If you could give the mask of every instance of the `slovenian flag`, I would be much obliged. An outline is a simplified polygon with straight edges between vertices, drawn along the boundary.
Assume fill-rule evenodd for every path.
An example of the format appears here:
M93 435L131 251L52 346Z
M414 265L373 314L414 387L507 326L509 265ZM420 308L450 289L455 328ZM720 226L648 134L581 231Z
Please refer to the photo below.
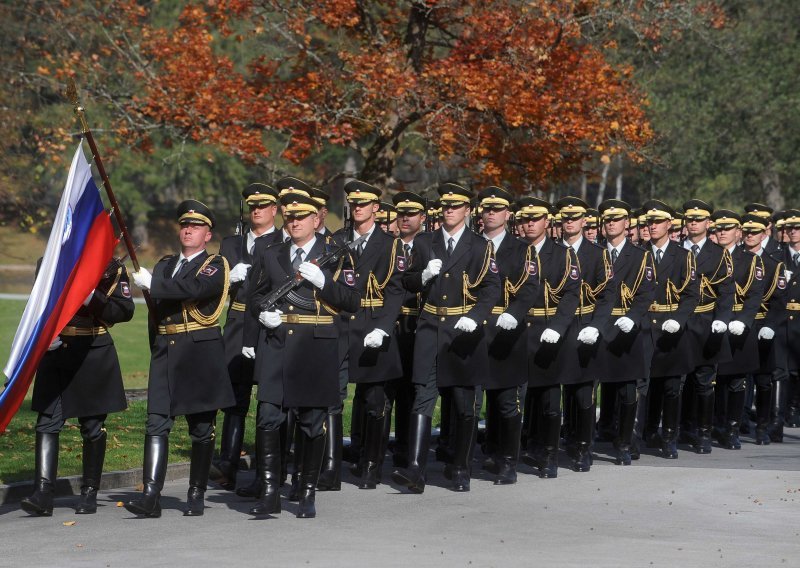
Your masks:
M99 281L113 253L116 242L109 215L104 209L98 189L92 177L91 168L79 143L72 162L69 174L37 277L12 344L10 357L3 371L8 379L0 396L0 433L3 433L24 399L41 359L51 344L77 311Z

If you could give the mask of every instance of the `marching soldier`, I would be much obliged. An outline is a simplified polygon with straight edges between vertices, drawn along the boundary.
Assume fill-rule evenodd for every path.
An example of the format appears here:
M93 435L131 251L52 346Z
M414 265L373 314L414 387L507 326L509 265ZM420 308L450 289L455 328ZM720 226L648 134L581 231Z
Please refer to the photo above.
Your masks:
M619 402L619 418L612 439L617 453L616 460L617 465L630 465L634 425L637 412L637 383L648 379L651 353L650 340L650 324L647 313L653 301L656 270L650 252L636 246L626 240L626 230L631 208L625 201L609 199L599 205L601 221L607 240L605 245L611 260L613 277L618 283L611 319L603 332L600 352L602 385L601 390L603 404L609 413L613 413L615 402Z
M714 384L717 373L717 364L731 360L730 345L725 335L728 323L732 320L735 286L731 257L729 251L708 239L708 230L713 207L703 201L695 199L684 203L683 208L686 221L687 238L682 246L693 255L700 284L700 301L686 325L692 338L692 357L696 363L696 368L687 375L682 418L682 430L699 455L711 453L711 434L714 412Z
M216 410L234 405L235 400L225 362L225 352L219 325L219 317L224 307L229 285L229 270L227 261L220 255L209 255L206 250L215 222L213 212L200 201L186 200L177 209L181 255L167 255L157 263L152 273L143 268L133 273L134 283L142 289L149 289L155 304L155 335L152 341L143 473L143 492L140 498L128 502L124 505L129 512L148 517L161 516L160 494L165 478L168 453L168 438L176 416L186 416L192 444L186 516L201 516L204 512L204 497L214 445L214 427Z
M568 349L562 339L571 330L580 302L581 275L575 251L548 237L549 218L554 212L552 205L545 201L534 197L525 197L518 200L518 222L522 225L526 241L535 249L540 284L533 306L528 312L528 387L526 395L526 410L527 436L526 451L522 459L528 464L538 468L542 478L556 478L558 469L558 453L561 424L561 384L564 379L574 379L581 371L572 361L576 354Z
M325 226L325 221L329 212L328 207L328 203L330 199L329 193L318 188L311 188L311 191L310 195L319 206L318 214L319 222L319 226L316 232L326 238L327 238L333 233Z
M600 237L600 226L599 211L596 209L588 208L585 218L585 223L583 229L583 235L585 239L591 243L598 244Z
M766 230L763 234L763 239L760 247L768 254L773 254L780 251L783 247L783 244L771 236L773 226L772 219L774 211L771 207L758 203L752 203L745 205L744 210L746 214L755 216L762 220L766 226Z
M56 482L59 447L59 434L68 418L77 416L83 441L82 463L83 477L80 499L76 508L76 514L94 514L97 508L96 499L100 484L106 448L107 435L104 423L109 413L125 410L127 406L117 353L109 329L113 324L129 321L135 312L126 269L120 262L112 260L95 288L44 355L37 371L31 406L32 410L37 411L35 459L35 486L33 494L21 501L21 508L32 515L52 516L54 487Z
M397 326L397 338L401 359L403 373L401 377L390 381L387 385L387 411L384 435L384 441L388 438L391 425L392 404L395 409L395 442L393 452L393 467L408 467L408 439L411 415L411 407L414 396L414 385L412 381L414 344L417 322L420 312L420 294L406 291ZM403 253L409 267L413 260L414 240L421 232L426 219L425 199L412 192L404 191L396 194L392 199L397 211L397 219Z
M350 180L344 188L353 219L352 235L344 229L334 235L333 240L338 244L355 243L354 252L345 263L344 274L363 298L359 309L342 311L337 322L339 327L340 387L341 400L331 408L329 420L330 430L337 437L328 444L328 456L341 456L341 430L341 413L347 390L348 381L356 384L355 397L361 402L363 410L362 423L363 440L360 458L354 472L360 477L358 487L362 489L374 489L379 482L384 450L383 440L386 399L385 388L387 381L402 376L402 366L395 329L404 297L402 276L408 264L398 240L378 227L374 217L378 211L381 190L359 180ZM320 479L320 489L338 489L341 463L341 457L336 461L326 460L325 469Z
M698 303L700 293L694 255L670 238L669 231L675 211L659 200L650 200L643 205L643 210L647 216L650 240L649 246L655 261L656 275L654 301L649 310L651 336L654 350L650 368L650 383L647 396L647 416L643 434L648 447L660 447L663 458L677 459L677 430L679 421L681 392L683 375L693 370L696 366L692 354L690 343L696 341L687 330L687 322ZM661 435L657 434L660 422L662 427Z
M430 440L431 422L439 388L451 390L456 410L455 450L452 467L448 469L454 491L470 491L470 469L477 413L476 388L488 373L488 355L484 325L500 295L498 272L490 243L465 227L470 211L471 191L454 183L445 183L438 188L443 210L442 228L429 235L420 235L415 239L413 264L402 280L409 291L422 293L424 302L416 333L413 380L416 385L410 432L409 468L394 471L392 476L394 481L415 493L422 493L425 489L427 457Z
M787 289L787 283L783 262L782 247L775 248L773 253L767 253L762 246L767 232L767 218L751 213L742 217L742 229L745 249L760 257L764 265L763 286L763 295L755 317L752 332L758 337L758 368L753 375L756 391L755 396L756 416L755 443L759 445L767 445L773 440L777 442L783 442L783 416L778 404L780 397L772 394L779 395L778 390L784 381L778 379L777 371L785 372L786 364L786 345L780 338L785 337ZM774 419L770 414L774 407L775 411Z
M785 421L787 426L792 427L800 426L800 348L800 307L800 211L792 209L784 212L783 219L783 228L788 240L784 253L784 262L786 267L788 294L787 304L788 316L787 326L788 366L789 375L788 380L789 389L787 395L788 403L786 408Z
M325 442L325 419L328 407L338 400L336 366L338 347L338 329L333 319L340 309L353 310L359 305L359 294L345 278L340 264L332 267L319 260L329 250L321 236L316 235L318 205L306 192L288 191L279 198L285 208L284 219L292 241L264 250L259 281L254 285L248 304L253 315L257 314L261 327L256 349L255 375L259 384L256 440L260 494L258 503L249 512L254 516L281 512L279 491L282 454L280 429L291 409L296 409L298 425L303 437L298 518L312 518L316 516L315 495ZM300 282L296 288L275 299L275 305L263 305L286 281Z
M537 261L532 248L506 230L512 197L506 190L493 186L485 189L479 194L484 239L492 242L503 292L494 307L486 328L489 357L489 373L483 381L482 386L486 393L487 433L488 447L490 455L483 467L496 476L495 485L514 484L517 479L516 467L519 456L523 400L527 382L527 339L525 317L532 306L539 286Z
M253 263L253 255L257 242L263 242L267 245L281 242L280 235L275 226L275 216L277 212L277 191L269 185L254 182L241 192L249 210L250 230L245 234L226 237L221 243L220 254L225 257L231 267L229 279L229 293L230 301L223 336L227 366L237 404L225 409L220 444L219 462L211 469L211 478L225 489L232 490L236 489L236 478L245 432L245 420L250 404L253 383L253 372L252 351L246 356L242 354L247 291L245 284L247 274Z
M386 202L379 202L379 209L375 217L376 222L383 231L395 237L399 236L399 233L397 223L397 211L394 205Z
M717 380L714 387L715 397L715 427L712 433L723 448L737 450L742 448L739 438L739 427L745 404L745 385L747 375L757 371L759 367L758 338L754 323L761 304L765 274L764 263L760 257L737 245L741 229L741 217L733 211L721 209L712 214L711 219L715 224L717 241L731 256L735 289L733 311L733 318L728 324L728 338L732 360L719 363Z

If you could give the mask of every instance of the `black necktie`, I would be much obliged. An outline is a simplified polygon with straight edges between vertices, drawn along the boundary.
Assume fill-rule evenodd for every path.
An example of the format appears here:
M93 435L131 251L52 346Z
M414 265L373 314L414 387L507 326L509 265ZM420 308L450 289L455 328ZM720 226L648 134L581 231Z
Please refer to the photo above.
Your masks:
M180 275L181 272L183 268L187 262L187 259L183 258L184 259L180 259L179 264L178 262L177 268L173 273L172 278L175 278Z
M618 252L616 248L613 248L611 252L611 256L612 264L615 263L616 260L618 256Z
M699 253L700 248L697 244L693 244L695 245L692 245L691 250L695 257L697 257Z
M362 240L357 246L356 250L357 256L359 259L363 252L365 245L365 241Z
M795 267L800 267L800 252L796 252L798 253L794 253L792 257Z
M296 252L295 256L292 262L293 271L297 272L301 263L303 262L302 258L304 251L302 248L298 248Z
M656 262L660 264L661 261L663 256L663 251L659 249L658 249L656 253Z
M410 258L412 253L412 249L410 244L406 243L404 244L403 245L404 252L407 262L408 262Z
M452 253L454 249L454 238L450 237L448 240L448 244L446 253L448 257L451 256Z

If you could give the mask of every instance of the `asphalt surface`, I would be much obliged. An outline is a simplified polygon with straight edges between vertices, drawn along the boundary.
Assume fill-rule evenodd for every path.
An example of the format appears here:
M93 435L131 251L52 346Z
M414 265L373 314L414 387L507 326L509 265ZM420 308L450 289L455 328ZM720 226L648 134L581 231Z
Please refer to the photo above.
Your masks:
M799 566L800 557L800 430L788 430L785 443L758 447L745 438L742 451L729 451L715 447L711 455L699 456L682 447L679 460L664 460L651 452L628 468L612 464L609 444L597 444L592 471L578 474L568 469L568 459L562 454L558 479L543 480L522 464L517 485L497 487L480 471L477 451L471 493L452 493L431 453L429 484L423 495L404 494L389 482L372 491L358 490L346 470L342 492L317 493L317 519L295 519L296 504L283 499L283 513L258 520L247 515L251 503L213 487L207 492L205 517L186 518L181 515L188 483L186 478L166 483L162 499L163 515L161 519L137 519L116 503L136 496L136 488L102 491L97 515L74 515L75 497L58 498L53 517L31 518L15 505L0 506L1 566L227 566L470 566L554 565L559 566ZM391 465L387 456L382 478L390 480ZM248 483L253 473L240 473L240 483Z

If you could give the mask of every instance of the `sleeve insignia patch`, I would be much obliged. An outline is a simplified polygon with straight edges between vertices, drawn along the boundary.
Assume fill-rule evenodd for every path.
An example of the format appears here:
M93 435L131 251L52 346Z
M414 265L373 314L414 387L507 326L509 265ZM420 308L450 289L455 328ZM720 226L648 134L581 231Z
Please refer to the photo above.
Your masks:
M210 265L204 268L200 273L201 274L208 277L212 276L218 272L218 268Z
M407 261L405 256L397 256L396 259L396 269L401 272L405 272L407 265Z
M120 290L124 298L130 298L131 296L129 285L127 282L123 282L121 283L120 284Z
M489 270L493 273L498 273L498 268L495 259L491 258L489 260Z
M346 269L341 272L343 273L345 284L349 286L355 286L355 271Z
M654 276L654 272L652 267L648 266L646 267L645 268L645 277L648 281L652 281Z
M784 276L780 276L777 283L777 287L782 290L786 288L787 282L786 277Z
M535 261L526 261L526 270L529 276L537 276L538 274L538 263Z
M754 276L756 280L762 280L764 275L763 272L763 268L759 267L756 267L754 272Z
M572 266L570 270L570 275L569 275L572 280L579 280L580 278L580 272L577 266Z

